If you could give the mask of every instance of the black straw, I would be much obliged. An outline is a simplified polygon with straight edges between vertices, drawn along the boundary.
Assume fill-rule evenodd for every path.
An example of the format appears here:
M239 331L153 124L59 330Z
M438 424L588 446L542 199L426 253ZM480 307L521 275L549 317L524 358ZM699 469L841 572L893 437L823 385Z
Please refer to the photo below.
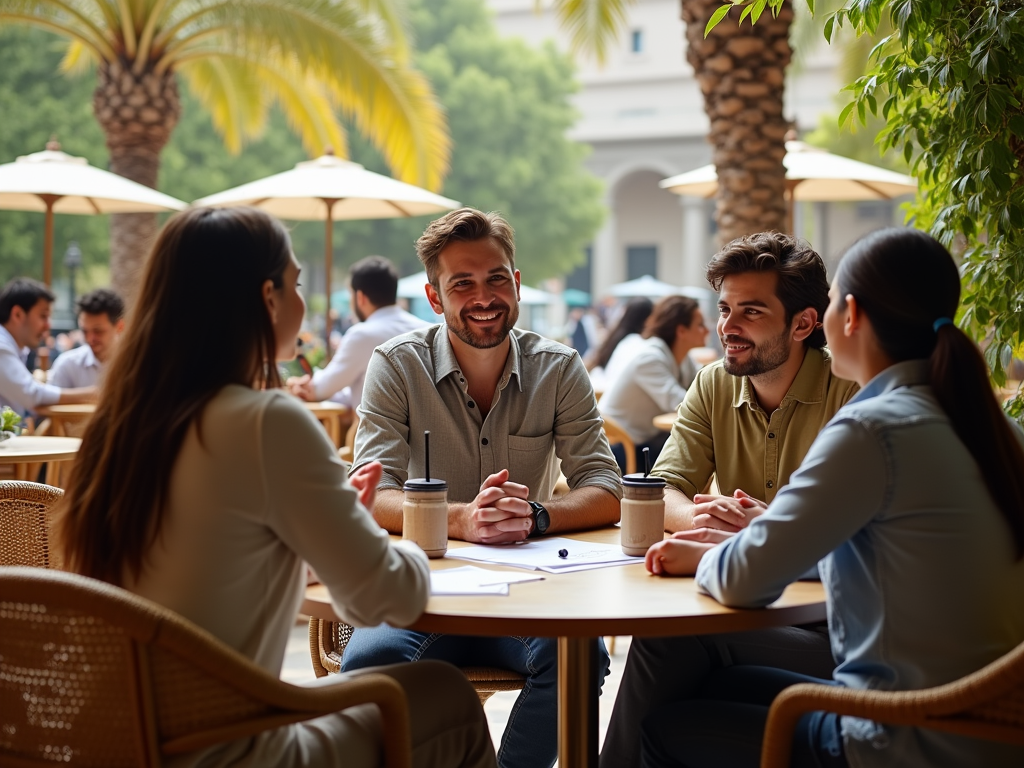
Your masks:
M649 451L649 447L645 447L642 449L644 456L644 464L645 468L644 477L648 477L650 470Z
M428 430L424 431L425 449L425 478L429 483L430 477L430 467L429 438L430 432Z

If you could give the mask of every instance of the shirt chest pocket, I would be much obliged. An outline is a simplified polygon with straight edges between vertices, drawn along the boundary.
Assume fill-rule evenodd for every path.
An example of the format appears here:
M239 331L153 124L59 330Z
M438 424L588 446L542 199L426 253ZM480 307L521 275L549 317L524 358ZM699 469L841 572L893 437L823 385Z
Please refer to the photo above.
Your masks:
M553 432L544 435L536 436L526 436L508 435L509 472L511 481L527 485L533 488L540 482L550 462L554 436Z

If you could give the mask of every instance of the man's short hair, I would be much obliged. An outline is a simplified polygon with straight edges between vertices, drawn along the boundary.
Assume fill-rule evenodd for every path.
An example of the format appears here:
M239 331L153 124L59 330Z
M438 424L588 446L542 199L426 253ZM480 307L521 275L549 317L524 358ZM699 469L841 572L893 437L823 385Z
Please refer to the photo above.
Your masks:
M731 275L749 272L775 272L778 276L776 294L785 308L787 325L800 312L809 307L816 309L818 314L818 326L805 340L805 346L818 349L825 345L825 337L821 324L829 302L827 273L823 260L805 241L776 232L765 232L734 239L713 256L706 269L706 278L715 290L719 291L725 278Z
M84 314L95 315L106 314L112 324L116 324L124 315L125 307L123 299L114 291L106 288L100 288L92 291L79 298L76 304L76 314Z
M368 256L355 263L350 270L350 284L354 299L355 290L363 292L372 304L377 307L383 307L392 305L396 303L399 277L397 270L391 262L382 256Z
M15 306L21 307L27 314L41 299L51 302L55 301L55 296L45 284L31 278L22 277L11 279L0 293L0 324L8 323L12 310Z
M438 259L443 249L451 242L471 242L489 237L497 243L508 259L513 271L515 254L514 231L505 219L497 212L484 213L473 208L465 207L449 213L431 223L416 243L416 252L426 271L430 283L437 289Z

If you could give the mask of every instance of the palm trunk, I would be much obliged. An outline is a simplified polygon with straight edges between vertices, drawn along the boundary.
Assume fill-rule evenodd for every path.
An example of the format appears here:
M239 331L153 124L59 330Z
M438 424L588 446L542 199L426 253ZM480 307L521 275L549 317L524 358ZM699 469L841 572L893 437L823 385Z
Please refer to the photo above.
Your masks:
M94 111L104 131L110 155L110 171L152 188L157 187L161 151L168 141L180 114L180 103L175 76L171 71L159 76L149 69L139 76L131 72L131 62L101 63L98 82L93 101ZM138 289L144 264L157 233L157 215L152 213L116 214L111 217L111 251L110 258L112 287L130 304Z
M767 9L752 29L748 21L738 28L739 9L735 9L704 39L704 29L713 12L722 5L722 0L682 0L682 17L686 24L689 63L693 66L705 100L705 109L710 122L709 140L713 146L712 156L719 178L715 215L720 246L737 237L761 231L786 229L785 138L791 126L783 117L785 70L790 61L789 30L793 16L791 2L786 2L776 19Z

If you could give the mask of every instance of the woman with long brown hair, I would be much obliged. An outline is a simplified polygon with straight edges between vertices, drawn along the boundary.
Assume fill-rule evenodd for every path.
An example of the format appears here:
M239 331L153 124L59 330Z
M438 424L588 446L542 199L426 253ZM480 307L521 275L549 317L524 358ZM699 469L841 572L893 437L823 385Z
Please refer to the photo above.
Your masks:
M380 473L379 464L350 479L324 432L302 404L280 390L276 361L293 358L305 304L298 290L299 268L283 225L259 210L240 209L195 209L169 219L150 254L140 294L70 478L58 532L67 564L77 573L117 584L180 613L275 675L280 674L287 638L301 601L308 561L328 589L338 616L356 625L409 624L422 612L430 589L426 556L403 543L393 544L368 513ZM493 749L476 695L456 668L423 662L380 669L401 682L409 698L415 765L494 766ZM380 764L376 707L360 707L186 756L179 765L230 766L372 766Z
M763 607L778 599L787 585L817 565L827 595L830 640L837 665L828 684L887 691L916 690L949 683L985 666L1024 642L1024 436L1003 414L994 396L981 353L953 321L959 305L960 277L950 253L930 235L911 229L887 229L866 236L853 245L838 268L823 321L835 375L858 382L862 388L822 430L800 467L766 509L751 508L752 522L736 534L710 529L682 532L648 550L647 567L655 574L696 574L696 582L718 601L733 607ZM782 688L810 678L787 670L721 661L684 680L667 668L661 674L678 682L675 701L659 701L643 723L643 766L758 766L761 738L769 705ZM793 742L793 765L943 768L1024 765L1024 747L816 712L801 718Z

